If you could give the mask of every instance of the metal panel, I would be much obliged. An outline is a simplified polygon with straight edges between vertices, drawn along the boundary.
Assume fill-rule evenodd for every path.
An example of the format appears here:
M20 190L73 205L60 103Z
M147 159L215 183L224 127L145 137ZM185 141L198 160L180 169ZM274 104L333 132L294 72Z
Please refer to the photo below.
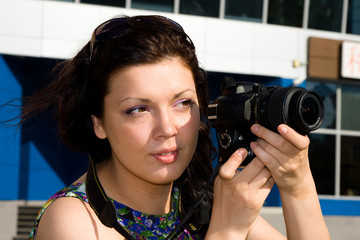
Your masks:
M338 80L340 71L340 49L342 41L338 40L334 40L311 37L310 36L308 44L308 77Z

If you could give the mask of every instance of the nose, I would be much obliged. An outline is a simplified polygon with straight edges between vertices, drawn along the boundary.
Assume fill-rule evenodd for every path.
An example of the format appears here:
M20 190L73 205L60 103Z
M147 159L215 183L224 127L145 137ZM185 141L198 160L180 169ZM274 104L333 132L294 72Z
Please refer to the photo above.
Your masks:
M178 134L178 129L176 125L174 116L173 116L167 111L162 111L157 114L157 115L154 120L154 126L155 124L154 131L154 137L155 139L163 137L168 138L174 136Z

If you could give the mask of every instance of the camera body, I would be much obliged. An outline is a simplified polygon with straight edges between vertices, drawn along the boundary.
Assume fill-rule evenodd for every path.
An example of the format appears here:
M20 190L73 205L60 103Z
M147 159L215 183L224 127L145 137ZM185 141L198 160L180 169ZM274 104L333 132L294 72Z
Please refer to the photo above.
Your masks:
M251 133L250 126L257 123L273 131L277 132L277 127L281 124L286 124L302 135L305 135L314 130L318 129L323 124L324 110L323 100L315 93L300 87L283 87L275 86L267 87L259 83L241 82L237 82L232 78L226 76L221 88L222 95L209 104L208 109L209 113L208 118L212 127L216 129L219 148L219 153L221 161L226 161L238 148L244 148L248 150L248 155L242 165L245 166L255 157L250 147L250 142L254 141L258 138Z

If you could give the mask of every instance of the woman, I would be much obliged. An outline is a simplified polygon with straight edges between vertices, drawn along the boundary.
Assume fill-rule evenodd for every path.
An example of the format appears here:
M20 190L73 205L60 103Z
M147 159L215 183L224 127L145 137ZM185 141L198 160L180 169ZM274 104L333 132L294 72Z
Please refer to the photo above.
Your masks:
M178 23L160 16L136 16L111 19L96 28L89 43L73 58L63 62L57 69L57 78L47 87L28 99L22 121L52 105L55 107L59 121L59 131L62 139L70 148L90 154L89 171L72 185L55 194L44 207L40 213L29 239L167 239L285 239L258 214L275 181L279 187L289 239L328 239L329 235L321 212L307 157L309 138L300 135L285 125L279 126L279 135L258 125L252 126L252 132L260 138L250 145L257 157L240 172L236 171L246 155L246 150L240 148L221 168L212 188L211 182L213 150L209 136L209 127L206 121L207 97L205 72L199 67L194 45ZM211 214L210 221L205 217Z

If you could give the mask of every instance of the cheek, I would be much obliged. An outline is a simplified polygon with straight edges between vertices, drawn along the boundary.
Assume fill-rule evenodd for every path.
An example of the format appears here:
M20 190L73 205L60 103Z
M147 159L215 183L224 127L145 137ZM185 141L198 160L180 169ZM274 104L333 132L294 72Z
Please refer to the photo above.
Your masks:
M108 139L114 151L119 151L119 149L131 149L138 148L142 146L147 142L147 138L149 129L143 124L130 124L119 121L113 121L111 126L107 125L108 128L106 130Z
M198 134L200 126L200 117L198 113L195 113L183 127L185 136L188 138L189 138L188 141L197 142Z
M147 143L148 139L151 132L149 127L145 125L135 125L133 126L129 126L122 128L122 130L119 134L124 145L129 145L133 147L141 146Z
M195 111L194 109L194 113L193 113L191 118L190 121L191 121L194 128L196 128L197 132L199 130L200 126L200 113L198 108L197 107Z

